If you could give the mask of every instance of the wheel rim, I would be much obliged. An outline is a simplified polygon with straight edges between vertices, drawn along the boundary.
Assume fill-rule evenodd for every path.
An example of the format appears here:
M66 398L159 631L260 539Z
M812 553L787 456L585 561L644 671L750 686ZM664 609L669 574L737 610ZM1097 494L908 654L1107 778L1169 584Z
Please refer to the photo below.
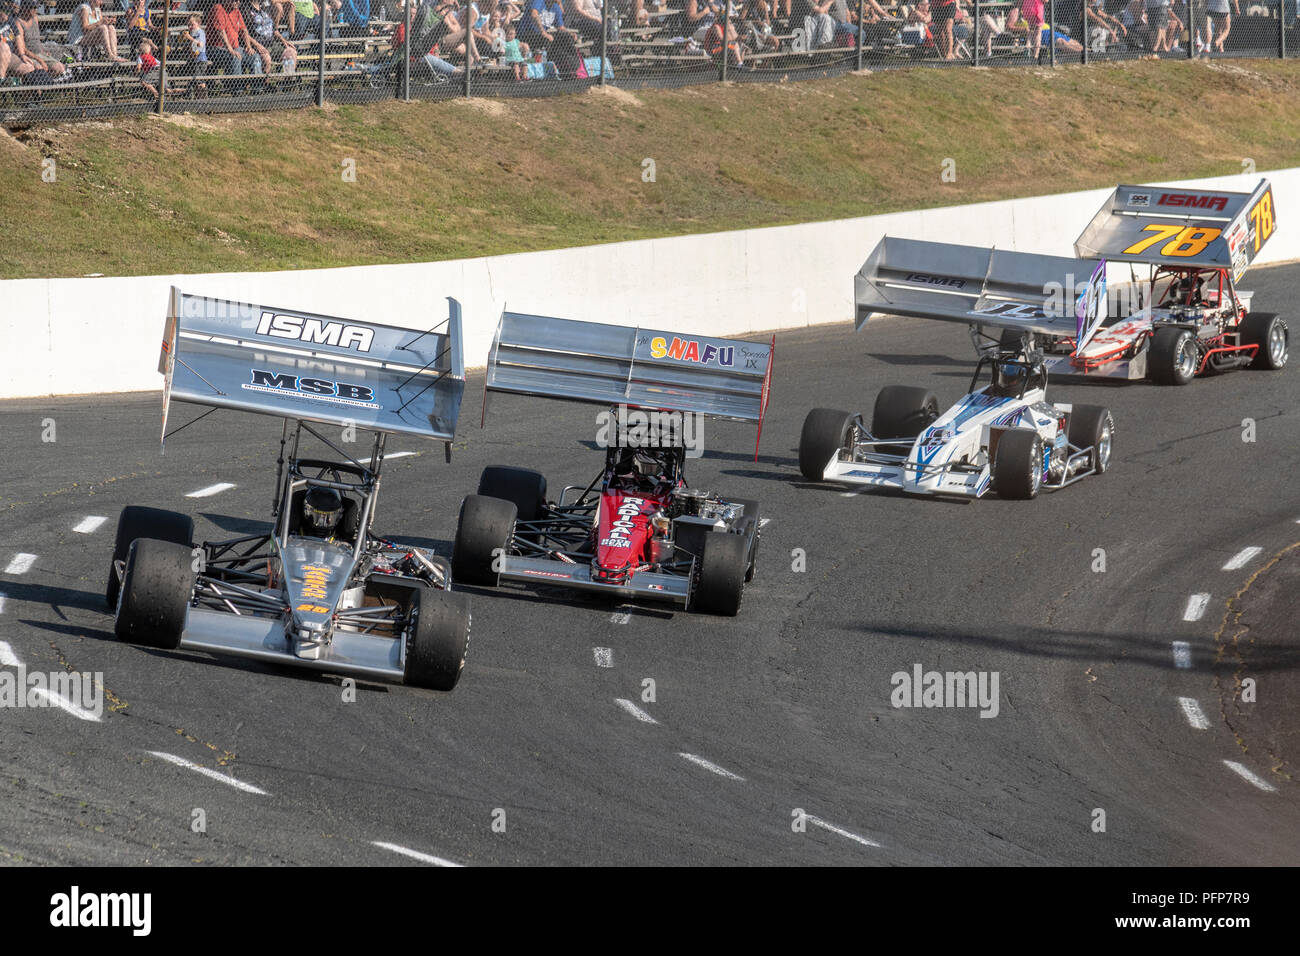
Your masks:
M1195 350L1191 336L1185 336L1180 343L1175 365L1179 377L1191 377L1195 371Z
M1108 422L1103 428L1102 433L1097 445L1097 457L1099 466L1098 470L1104 470L1108 465L1111 453L1111 427Z
M1042 479L1042 472L1043 468L1042 461L1042 446L1041 442L1037 442L1032 446L1033 450L1031 455L1030 466L1030 484L1031 494L1036 494L1040 487Z
M1280 366L1286 362L1288 346L1286 328L1281 322L1274 322L1269 331L1268 345L1269 355L1273 365Z

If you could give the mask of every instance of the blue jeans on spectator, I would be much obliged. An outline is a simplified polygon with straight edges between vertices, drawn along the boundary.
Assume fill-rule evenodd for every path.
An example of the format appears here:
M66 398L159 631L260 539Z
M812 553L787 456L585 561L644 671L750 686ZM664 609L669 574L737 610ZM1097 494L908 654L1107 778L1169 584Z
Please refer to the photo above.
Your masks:
M234 48L233 53L222 47L208 49L208 56L214 70L219 71L224 70L227 74L235 76L241 75L246 71L252 74L259 74L263 71L261 58L238 47Z
M451 75L457 71L457 67L439 57L432 54L426 54L423 59L426 64L433 73L445 75Z

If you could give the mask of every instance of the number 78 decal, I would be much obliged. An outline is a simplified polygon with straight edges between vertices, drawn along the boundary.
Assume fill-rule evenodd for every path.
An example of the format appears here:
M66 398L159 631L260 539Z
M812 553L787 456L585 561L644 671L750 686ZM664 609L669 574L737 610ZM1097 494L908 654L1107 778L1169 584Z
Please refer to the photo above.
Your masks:
M1174 224L1149 224L1141 231L1154 234L1140 240L1123 250L1122 254L1138 255L1159 242L1165 243L1160 250L1160 255L1167 257L1195 257L1202 253L1207 246L1221 235L1222 229L1213 227L1185 226Z

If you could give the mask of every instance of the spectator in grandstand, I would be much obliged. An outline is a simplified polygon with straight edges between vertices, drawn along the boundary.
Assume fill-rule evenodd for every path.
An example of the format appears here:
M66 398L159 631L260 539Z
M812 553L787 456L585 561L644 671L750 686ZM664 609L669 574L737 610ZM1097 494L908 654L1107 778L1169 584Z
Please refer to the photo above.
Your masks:
M1107 13L1103 8L1101 0L1086 0L1086 11L1089 27L1088 33L1090 37L1094 30L1101 30L1103 39L1107 45L1118 43L1121 36L1127 37L1127 28L1121 20Z
M980 21L978 25L978 42L982 43L984 57L992 57L992 45L995 38L1005 32L1006 24L1006 18L981 11Z
M15 21L15 38L18 52L30 62L38 63L55 78L65 75L66 71L63 60L72 58L73 52L70 47L43 40L41 36L36 0L23 0Z
M20 55L16 48L16 30L7 10L0 7L0 82L12 75L16 79L27 76L35 70L35 66L26 58Z
M587 40L599 41L602 30L602 0L570 0L566 7L565 20L580 36Z
M153 23L148 4L148 0L133 0L132 4L127 16L126 40L129 46L138 50L142 40L149 39L156 50L160 38L159 31Z
M502 61L512 68L516 82L528 79L525 65L529 54L529 47L517 38L517 32L514 23L505 27L503 54Z
M747 0L739 16L748 39L750 48L757 52L779 49L780 42L774 34L771 16L771 8L766 0Z
M1144 5L1147 24L1151 33L1151 49L1157 53L1169 49L1169 31L1171 24L1171 13L1169 0L1144 0Z
M368 31L371 17L371 0L342 0L337 13L337 21L343 26L345 35L363 35Z
M322 14L314 0L291 0L288 15L289 36L296 39L308 36L317 36L320 30Z
M247 36L247 28L237 6L228 9L218 0L211 7L207 23L208 55L213 67L234 76L240 76L245 72L256 73L262 65L260 58L240 44L242 39Z
M1231 29L1232 15L1229 10L1229 0L1209 0L1207 9L1210 21L1210 41L1214 50L1218 52L1224 52L1225 44ZM1240 17L1240 9L1239 0L1232 0L1233 10Z
M262 67L261 72L269 74L273 71L272 65L275 59L280 59L284 72L294 72L289 64L296 64L297 50L282 32L275 28L268 0L244 0L242 12L247 32L242 38L246 49L260 58Z
M834 22L833 35L836 40L842 36L851 35L856 43L860 32L857 22L857 12L849 7L849 0L832 0L830 12Z
M535 51L548 49L560 32L565 30L565 25L562 4L557 0L529 0L528 6L524 9L519 23L518 36Z
M712 24L706 32L703 43L705 52L716 60L720 61L724 47L724 30L726 35L725 47L729 66L744 69L743 57L735 24L719 19Z
M829 12L834 0L793 0L791 19L791 25L804 31L807 50L811 51L830 43L834 37L835 23Z
M96 47L102 48L110 61L116 63L125 63L130 61L118 55L117 48L118 38L115 24L113 18L106 18L102 10L102 0L86 0L73 11L68 33L68 44L80 49L83 53Z
M932 31L935 37L940 59L949 60L955 59L954 48L954 35L953 30L957 9L957 0L934 0L931 4Z
M1007 16L1007 29L1017 33L1025 33L1030 58L1036 63L1040 55L1044 22L1044 7L1043 0L1015 0Z
M198 14L191 14L184 31L180 34L181 58L177 68L177 75L200 77L205 74L209 63L206 50L206 32L202 26L202 20ZM206 84L198 80L193 87L194 92L202 93L206 91ZM184 55L187 50L188 56Z
M141 86L152 99L157 100L159 96L158 87L160 83L161 71L159 62L154 55L156 48L152 40L146 38L141 40L137 47L136 71L140 78Z

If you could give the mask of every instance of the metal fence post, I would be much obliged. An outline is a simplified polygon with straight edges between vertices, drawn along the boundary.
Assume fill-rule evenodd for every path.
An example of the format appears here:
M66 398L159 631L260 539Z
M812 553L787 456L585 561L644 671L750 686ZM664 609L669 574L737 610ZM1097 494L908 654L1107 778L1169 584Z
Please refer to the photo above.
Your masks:
M329 16L329 4L322 4L321 17L319 26L316 104L318 108L323 107L324 103L325 81L325 38L328 32Z
M404 52L401 82L402 96L405 102L409 102L411 98L410 91L411 72L410 67L413 47L412 32L413 25L412 16L412 8L413 0L406 0L404 7L405 12L404 33Z
M730 20L731 0L723 0L724 6L724 10L721 57L722 58L720 78L721 82L726 82L727 78L728 52L728 40L727 40L730 24Z
M864 35L865 31L864 24L864 0L858 0L857 9L857 26L858 30L857 43L856 70L861 71L864 66ZM975 0L978 7L979 0Z
M164 0L164 18L162 36L160 46L160 71L157 106L157 114L162 115L165 109L165 103L167 76L168 47L170 42L169 19L171 0Z
M1286 0L1279 0L1279 10L1278 47L1280 59L1285 59L1286 55L1285 14L1285 6Z
M470 4L471 0L467 0L464 10L465 24L465 43L466 49L465 62L464 96L468 99L472 94L473 47L473 24L471 20L472 10Z
M602 0L601 9L601 31L599 77L599 85L603 87L606 83L607 44L608 34L608 11L611 0Z
M972 34L973 40L972 42L973 66L979 66L980 51L981 47L980 36L980 31L982 27L982 21L980 0L974 0L973 25Z
M1056 23L1055 19L1054 0L1048 0L1049 30L1048 43L1049 41L1049 63L1052 68L1056 67L1055 27Z
M1187 0L1186 6L1188 23L1187 26L1188 35L1187 54L1187 59L1194 59L1195 53L1195 41L1198 16L1197 4L1199 0Z

